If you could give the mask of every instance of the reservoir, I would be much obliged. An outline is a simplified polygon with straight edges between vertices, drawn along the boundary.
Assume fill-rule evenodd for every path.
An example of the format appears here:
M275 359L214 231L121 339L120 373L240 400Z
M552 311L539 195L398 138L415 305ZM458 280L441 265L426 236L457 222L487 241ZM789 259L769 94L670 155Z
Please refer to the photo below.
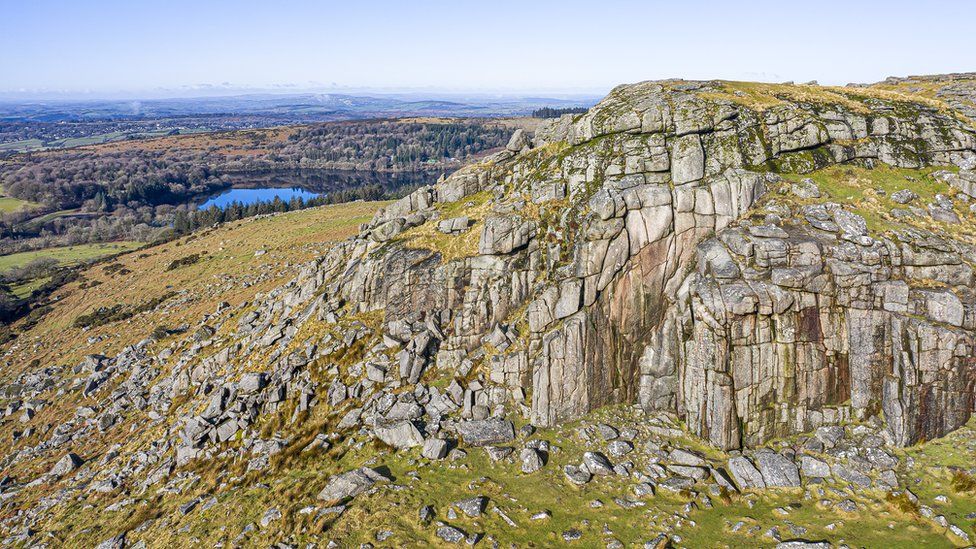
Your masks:
M205 209L216 206L222 209L235 202L245 205L260 202L271 202L277 197L286 202L296 197L308 200L320 196L319 193L309 191L299 187L260 187L256 188L232 188L211 197L199 206L199 209Z
M230 186L216 193L199 198L195 203L197 208L201 210L216 206L223 209L235 202L245 205L272 201L277 197L286 203L293 198L300 198L306 201L318 197L342 191L350 191L358 188L373 187L383 192L390 193L411 189L417 186L434 183L439 174L426 172L384 173L365 171L320 170L297 170L262 173L235 174L229 177Z

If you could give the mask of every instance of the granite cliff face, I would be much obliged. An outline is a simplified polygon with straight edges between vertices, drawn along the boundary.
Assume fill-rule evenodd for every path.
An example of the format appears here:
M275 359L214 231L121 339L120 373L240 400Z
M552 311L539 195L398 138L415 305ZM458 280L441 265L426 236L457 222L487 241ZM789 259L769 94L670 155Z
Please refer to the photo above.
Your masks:
M377 215L351 247L345 269L326 290L327 297L358 312L383 310L387 334L403 329L410 318L436 341L436 353L426 345L430 368L454 370L467 361L478 363L492 382L483 395L488 406L519 405L536 425L554 425L610 403L639 402L644 409L675 411L693 431L721 448L735 448L849 419L883 414L892 443L904 445L942 435L966 422L973 409L974 364L971 245L914 231L873 238L862 218L836 203L774 204L770 221L750 209L773 191L791 187L776 172L805 172L837 163L914 168L936 165L972 168L976 157L973 130L945 112L884 97L826 93L815 99L785 95L777 104L751 109L746 92L735 93L711 83L650 82L619 88L584 116L562 118L530 140L518 133L505 151L430 188L423 189ZM448 258L435 246L416 246L410 235L433 223L481 233L476 248ZM487 194L492 198L479 220L437 220L440 204L457 203ZM420 368L407 350L399 356L403 376Z

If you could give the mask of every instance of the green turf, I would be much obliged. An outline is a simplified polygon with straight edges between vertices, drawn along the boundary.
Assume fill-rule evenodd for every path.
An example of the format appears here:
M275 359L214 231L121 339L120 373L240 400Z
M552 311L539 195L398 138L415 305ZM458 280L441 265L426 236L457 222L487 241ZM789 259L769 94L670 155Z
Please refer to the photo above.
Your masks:
M0 196L0 213L10 213L27 207L31 207L33 203L10 197Z
M49 277L43 277L35 279L19 284L13 285L11 289L14 295L19 298L25 298L31 295L32 292L52 279Z
M52 258L65 265L76 264L84 261L131 250L143 245L138 242L115 242L109 243L89 244L74 246L51 248L0 256L0 272L26 265L32 261L43 258Z
M0 143L0 151L12 151L19 152L43 148L44 144L40 139L26 139L28 140L23 140L4 143Z
M846 205L865 218L869 230L879 233L892 229L904 228L904 222L891 218L891 209L903 209L907 206L892 201L891 195L903 189L913 190L919 197L912 205L922 207L934 200L935 194L943 194L951 197L957 193L948 184L931 174L944 168L909 169L881 166L873 169L838 165L806 174L784 174L787 180L795 182L808 178L815 182L823 194L820 199L803 201L796 198L792 200L802 203L832 201ZM942 224L926 219L924 223L934 223L951 234L967 230L967 224ZM956 211L964 220L969 214L965 204L958 204Z

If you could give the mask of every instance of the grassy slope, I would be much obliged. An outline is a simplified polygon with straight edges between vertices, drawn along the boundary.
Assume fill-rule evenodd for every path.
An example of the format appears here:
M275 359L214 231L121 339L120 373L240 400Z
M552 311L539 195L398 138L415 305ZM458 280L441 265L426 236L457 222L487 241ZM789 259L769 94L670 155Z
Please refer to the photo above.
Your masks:
M15 284L10 287L14 295L19 298L25 298L31 295L33 291L38 289L51 280L51 277L42 277Z
M730 101L758 111L762 111L783 104L787 101L842 105L856 112L869 112L863 101L866 97L888 101L904 101L922 104L939 110L946 114L955 114L952 109L932 94L918 93L914 90L901 88L889 89L874 86L868 87L845 87L804 84L799 85L733 81L721 81L721 91L701 93L703 97Z
M0 214L7 213L11 213L22 209L33 208L37 206L35 203L11 197L5 196L2 187L0 187ZM4 150L1 147L0 150Z
M30 202L10 197L0 196L0 213L9 213L34 205Z
M858 504L858 512L847 513L821 505L817 488L768 490L761 493L711 497L712 508L685 509L690 496L662 491L644 500L644 506L626 510L613 501L615 497L634 499L630 480L617 477L597 478L581 488L568 482L561 471L564 464L579 463L582 451L604 445L580 440L577 423L537 433L557 447L544 469L529 476L521 473L517 462L492 462L483 449L469 448L466 460L431 462L419 457L419 449L392 454L353 435L327 452L295 452L323 427L319 416L287 426L287 433L296 435L296 443L273 461L271 471L244 473L244 461L217 460L196 471L201 477L172 483L180 492L165 494L154 489L142 494L95 495L75 503L43 527L56 531L56 539L92 545L119 531L144 526L142 531L130 533L130 541L145 540L153 547L177 546L191 542L200 546L229 545L248 525L257 525L267 509L278 508L283 517L249 534L245 546L267 546L287 538L295 547L314 540L339 539L345 548L374 541L377 533L388 529L394 533L382 546L426 547L446 545L435 536L436 524L423 525L418 518L418 509L432 504L438 519L470 533L489 533L505 547L514 542L519 548L564 546L561 533L573 527L583 532L579 547L600 547L615 537L630 546L653 538L660 531L679 535L683 547L772 547L776 543L764 533L776 526L785 540L794 538L842 540L855 547L953 547L941 530L912 511L905 511L887 500L883 491L854 491L837 482L823 485L831 500L850 498ZM395 483L358 497L341 517L315 518L315 512L327 505L315 498L331 475L362 465L389 467ZM957 434L952 447L923 447L899 452L900 456L913 455L918 460L917 473L965 460L964 440L973 445L975 422ZM911 486L930 505L937 494L949 495L950 502L937 508L955 524L971 524L964 516L976 507L975 494L955 492L947 481ZM490 502L483 517L446 518L452 502L479 495L489 496ZM193 498L218 500L212 508L182 516L175 510ZM618 406L596 411L590 420L605 420L618 424L630 413ZM92 513L84 507L92 503L101 507L130 498L134 501L121 510ZM530 516L546 509L553 514L549 520L532 520ZM790 533L789 522L808 529L801 537ZM496 506L517 524L513 528L493 510ZM708 456L721 462L728 457L706 448ZM700 443L688 439L678 442L686 447L700 447ZM747 526L734 533L730 527L741 519ZM311 515L298 512L311 506Z
M963 78L952 80L941 80L937 78L925 77L917 77L895 82L884 81L871 85L870 89L910 95L914 97L921 97L936 101L943 101L945 88L952 86L967 86L971 89L976 88L976 79L970 78ZM960 100L972 109L976 107L976 103L971 98L967 100ZM965 119L972 123L973 121L961 115Z
M326 404L307 418L280 426L281 434L293 436L293 443L267 472L244 474L245 461L215 461L196 470L200 477L180 484L180 494L165 494L153 489L141 494L92 495L74 503L43 527L56 532L55 540L90 545L166 512L166 517L130 534L130 540L146 539L150 546L172 546L191 542L206 546L230 542L248 525L258 523L267 508L280 508L283 518L255 531L246 544L263 547L291 536L296 547L309 540L339 538L348 546L371 540L381 529L395 532L383 545L437 546L436 527L420 525L416 511L423 505L434 505L437 517L470 532L488 532L501 542L536 547L562 545L561 531L576 527L584 533L580 546L602 546L612 535L631 543L652 538L659 530L677 533L688 547L768 547L776 543L764 533L774 526L789 540L788 521L809 529L802 537L843 542L859 547L952 547L944 533L914 511L900 508L878 491L854 492L831 482L833 500L851 497L860 507L853 515L820 505L816 489L768 491L760 497L711 498L714 508L684 512L687 496L661 493L637 509L623 509L612 501L613 497L632 497L629 481L603 478L578 489L568 483L560 470L566 463L578 463L583 450L594 446L580 441L572 424L538 434L560 448L543 471L530 476L520 474L517 463L491 463L482 450L472 448L466 461L429 464L415 451L392 454L352 434L326 454L297 452L316 433L329 431ZM90 352L113 352L162 323L172 326L210 311L223 299L234 305L281 283L295 272L283 264L312 256L323 240L350 234L377 206L351 204L241 222L193 238L120 258L118 263L133 272L122 277L100 268L89 270L85 277L103 284L87 291L72 285L54 313L30 333L41 344L17 350L19 361L36 356L47 362L68 363ZM838 167L809 174L832 200L849 204L866 216L874 231L898 227L885 213L894 206L887 197L900 188L911 188L921 196L918 206L930 202L935 193L954 194L928 171ZM924 502L973 533L973 524L965 515L976 511L976 493L956 491L945 466L972 467L976 421L948 438L897 453L915 458L916 467L907 471L903 458L899 473L903 479L925 478L911 486ZM387 488L359 497L342 517L316 519L298 512L306 506L325 506L314 497L331 475L364 464L388 467L403 490ZM73 317L117 300L135 304L163 292L166 283L197 296L184 307L142 315L125 322L84 333L69 327ZM446 520L449 503L481 493L493 500L483 518ZM218 498L215 507L181 516L175 509L196 496ZM484 202L475 196L461 204L445 206L444 216L479 213ZM444 244L439 234L411 233L402 235L406 243L437 248ZM245 290L238 281L258 274L265 262L273 262L275 276ZM164 270L172 260L207 251L204 261L172 271ZM598 412L595 417L621 422L619 407ZM101 511L105 506L129 498L135 500L119 512ZM490 509L496 504L518 524L512 528ZM552 520L532 521L528 517L544 508L553 512ZM84 339L93 335L107 338L89 347ZM237 278L223 285L214 280L230 273ZM741 519L747 526L734 534L730 526ZM934 505L935 496L948 495L947 504ZM971 221L964 205L959 203L956 211ZM260 247L270 251L257 259L252 252ZM599 509L590 506L597 498L605 504ZM133 439L157 434L136 432ZM719 452L708 451L713 458L725 459ZM958 230L943 224L930 228Z
M383 203L356 202L240 221L215 229L206 230L170 243L123 255L110 263L82 271L82 279L58 290L55 308L38 325L24 334L21 341L36 341L38 345L15 344L5 362L15 368L4 370L4 380L35 358L48 363L71 363L90 353L116 354L124 345L147 336L158 325L176 326L210 312L223 300L236 305L293 277L296 273L296 264L314 258L327 242L347 238L357 232L359 224L368 220ZM139 315L129 320L84 331L71 326L75 318L101 307L109 307L118 303L139 304L169 291L178 291L185 304L174 310ZM171 262L199 253L204 258L194 264L167 271ZM254 256L259 248L268 252L260 257ZM246 287L242 284L244 280L257 283ZM89 338L102 338L93 344L88 343Z
M517 463L492 463L481 449L470 449L467 460L429 464L416 450L393 454L353 434L328 451L305 454L296 451L317 433L330 431L327 405L322 405L308 418L274 427L280 434L293 437L293 443L266 472L244 473L245 460L217 461L196 468L200 478L171 483L181 489L178 494L159 492L157 487L144 493L93 495L72 504L43 526L56 532L55 540L92 545L120 531L145 526L128 537L161 547L192 542L205 546L232 542L244 528L258 523L268 508L279 508L284 517L254 531L245 544L264 547L288 537L300 547L305 541L339 538L348 546L374 540L377 532L388 529L395 533L384 544L419 547L444 545L435 536L436 526L420 524L416 514L421 505L434 505L437 518L470 532L488 532L501 542L540 547L562 545L561 532L572 527L584 532L579 546L601 546L612 537L630 542L652 539L660 530L676 533L687 547L772 547L776 542L763 534L775 525L786 539L791 538L787 521L807 528L807 539L829 539L865 547L952 547L944 533L913 511L904 511L876 491L853 492L836 483L830 486L856 501L860 509L853 515L819 505L820 495L799 490L768 491L761 496L712 497L713 508L684 512L687 496L662 492L637 509L623 509L612 498L631 497L630 482L618 479L599 479L581 488L570 485L560 471L565 464L578 462L583 451L593 446L578 439L574 424L538 433L558 447L545 469L529 477L520 473ZM109 336L124 326L125 342L110 338L95 345L111 352L162 320L170 325L212 310L217 299L236 304L254 293L281 283L288 274L243 291L240 286L216 293L203 291L216 275L230 272L253 273L266 261L280 263L295 255L308 257L321 239L350 233L374 208L349 204L339 212L326 208L240 223L150 251L149 255L129 254L118 261L134 272L122 278L95 269L86 274L104 285L67 296L57 312L31 333L65 350L64 358L91 351L80 339L93 334L65 328L67 321L97 304L111 302L102 296L110 289L132 302L149 296L145 289L159 290L158 279L205 294L185 310L169 311L164 319L156 312L93 333ZM904 478L925 472L927 481L912 488L931 506L937 494L949 495L950 501L937 510L956 524L972 528L965 515L976 510L975 494L955 492L941 466L966 464L976 435L971 426L943 441L898 453L913 456L919 464L914 471L902 471ZM319 518L298 511L309 506L325 507L314 497L332 474L363 465L388 466L401 489L384 488L358 498L341 518ZM870 173L856 171L812 174L832 199L864 208L863 178L873 179L890 193L904 182L926 198L945 189L913 184L904 177L925 175L898 171ZM491 497L489 509L481 518L445 518L450 502L480 494ZM182 516L175 509L197 496L217 498L216 506ZM167 273L169 261L207 250L205 261ZM618 423L623 412L617 407L598 412L595 417ZM130 498L134 501L120 511L94 511L103 507ZM546 508L554 514L550 520L532 521L529 516ZM491 509L497 504L518 526L511 527ZM731 525L742 519L747 527L732 533ZM159 434L136 432L131 439L147 438ZM253 250L267 248L269 253L255 259ZM706 449L713 458L724 460L723 454ZM591 507L595 499L604 502L602 508ZM427 235L412 235L422 245ZM444 214L463 213L447 207Z
M861 547L952 547L944 532L914 511L905 511L879 491L853 491L836 482L825 486L829 500L852 498L858 505L858 511L850 514L821 504L818 489L767 491L760 496L734 496L728 499L712 498L713 508L695 510L680 520L687 497L663 492L638 509L623 509L612 501L614 497L632 497L628 480L604 479L579 488L568 483L562 473L563 464L577 463L586 446L574 436L574 424L538 433L560 448L546 468L532 476L520 474L517 463L492 463L481 449L469 449L469 458L455 464L426 462L416 451L388 454L356 439L344 441L354 449L333 450L326 456L297 454L280 463L279 473L242 475L239 464L216 464L202 474L203 480L175 501L146 500L145 509L164 504L171 509L196 496L216 496L219 504L205 513L151 526L145 538L177 543L175 531L184 528L204 545L233 540L247 525L257 523L268 508L278 507L285 518L253 533L248 543L268 545L284 538L283 532L294 533L293 542L338 538L350 546L375 540L375 533L386 529L395 533L383 543L413 547L444 545L434 534L436 527L421 525L416 514L422 505L434 505L438 518L469 532L489 532L505 546L508 542L537 547L562 545L561 532L572 527L583 531L582 546L601 546L612 537L632 542L653 538L658 531L673 531L683 539L681 545L691 547L768 547L776 543L764 534L775 525L784 538L828 539ZM899 189L910 188L920 195L915 205L930 203L936 193L955 195L950 187L931 177L932 170L877 169L837 167L808 174L819 184L827 200L844 203L865 215L875 232L903 227L886 213L895 205L888 196ZM913 472L902 468L903 479L925 471L926 480L911 487L931 506L937 494L948 494L951 502L937 509L954 523L973 529L967 514L976 510L976 494L955 492L943 467L962 465L973 450L976 422L955 435L953 446L944 448L937 442L898 453L902 458L912 455L920 465ZM384 490L359 498L341 518L314 520L297 512L305 506L325 506L314 498L330 475L364 464L389 466L398 484L411 487L405 490ZM406 245L436 249L450 256L464 256L468 250L463 238L411 230L400 237ZM481 494L491 497L489 510L482 518L446 520L446 510L453 501ZM466 214L477 220L482 217L483 197L476 196L443 207L443 217ZM295 436L298 448L317 432L330 431L314 418L304 426L286 426L283 434ZM911 223L935 230L962 231L965 225L951 226L922 218ZM496 504L518 524L512 528L490 510ZM554 513L551 520L533 521L528 517L546 508ZM802 536L790 533L789 522L808 529ZM961 201L955 210L965 219L972 215ZM734 533L730 527L741 519L747 526ZM611 417L617 412L611 408L596 415ZM590 504L597 499L605 504L596 510ZM603 533L605 524L614 535ZM324 528L324 538L315 537Z
M201 232L167 244L123 255L113 261L83 270L81 279L58 290L51 311L36 325L5 346L0 365L0 386L36 365L75 365L85 355L95 353L115 355L125 346L146 337L159 325L171 327L196 321L223 301L238 305L293 278L301 264L320 255L331 242L349 237L385 202L358 202L311 209L268 217L252 218ZM79 393L71 393L50 402L30 423L39 427L39 433L17 440L7 436L0 439L0 451L5 455L24 447L35 445L50 434L45 427L62 423L73 415L83 399ZM128 319L85 330L72 326L74 318L119 303L139 305L173 290L180 292L151 311L138 314ZM122 443L135 448L160 435L159 426L120 430L110 436L88 441L84 447L75 449L87 457L102 455L111 444ZM32 479L50 468L53 460L22 460L3 473ZM203 259L190 265L168 270L171 262L199 253ZM44 497L54 485L41 485L33 496ZM267 251L259 257L254 254L259 249ZM90 516L86 510L79 517Z

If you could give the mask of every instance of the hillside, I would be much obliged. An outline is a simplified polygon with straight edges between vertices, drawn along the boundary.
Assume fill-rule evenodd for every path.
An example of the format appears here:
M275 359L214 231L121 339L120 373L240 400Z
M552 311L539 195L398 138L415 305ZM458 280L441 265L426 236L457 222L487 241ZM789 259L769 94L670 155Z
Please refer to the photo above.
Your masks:
M968 546L976 533L976 292L976 129L958 103L920 89L668 80L619 86L585 114L568 114L530 132L516 130L505 148L391 204L356 203L236 222L97 265L64 289L52 311L5 349L3 379L2 532L7 545L132 547L219 546L335 547L439 545L629 547L863 547Z
M326 252L327 243L352 236L383 202L355 202L245 220L217 228L204 230L166 244L123 255L83 271L79 280L62 288L53 296L54 312L47 315L20 340L7 350L3 379L8 382L12 375L20 375L16 365L26 365L36 360L43 363L72 363L92 354L114 355L133 342L131 335L149 336L156 327L175 329L193 323L225 302L236 306L253 298L255 294L273 289L295 275L299 265ZM131 308L157 300L161 301L160 307L136 315L122 322L112 322L84 329L73 326L78 317L120 305Z

